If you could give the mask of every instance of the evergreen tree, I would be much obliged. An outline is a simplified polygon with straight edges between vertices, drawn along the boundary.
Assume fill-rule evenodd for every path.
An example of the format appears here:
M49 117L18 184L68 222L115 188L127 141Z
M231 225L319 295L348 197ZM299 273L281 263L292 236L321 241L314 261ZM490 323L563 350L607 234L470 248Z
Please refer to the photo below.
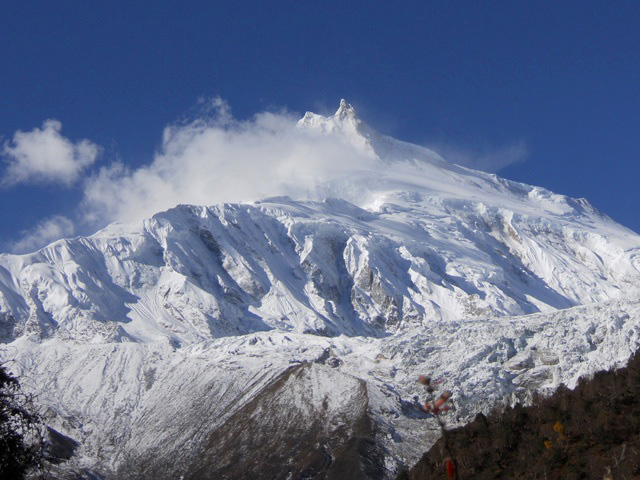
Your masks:
M44 457L44 443L40 428L41 424L40 418L34 411L31 397L21 391L18 380L8 372L4 366L0 365L0 478L7 479L23 479L27 474L41 469Z

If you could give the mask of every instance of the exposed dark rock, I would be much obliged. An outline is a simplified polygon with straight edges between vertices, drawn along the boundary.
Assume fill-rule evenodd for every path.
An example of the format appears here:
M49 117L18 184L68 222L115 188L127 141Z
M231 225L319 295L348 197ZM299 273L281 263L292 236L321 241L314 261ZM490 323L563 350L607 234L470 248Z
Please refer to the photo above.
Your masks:
M343 479L347 480L384 478L384 468L382 456L375 442L372 422L370 418L367 389L364 381L341 373L333 367L316 362L297 365L289 368L219 426L209 433L203 445L186 445L185 449L193 449L180 459L150 456L124 463L113 478L124 479L150 479L159 480L181 478L187 480L260 479Z
M342 403L338 411L328 412L330 399L326 398L321 405L315 405L313 397L324 394L315 385L318 378L326 378L325 368L315 364L303 364L290 369L255 399L231 417L222 427L211 433L206 449L191 465L184 479L273 479L277 478L306 479L335 479L382 478L381 459L373 440L372 424L368 414L367 386L361 380L351 379L350 391L338 392L349 400ZM298 397L301 392L309 397Z
M47 433L47 460L56 464L69 459L73 456L80 443L50 427L46 427Z

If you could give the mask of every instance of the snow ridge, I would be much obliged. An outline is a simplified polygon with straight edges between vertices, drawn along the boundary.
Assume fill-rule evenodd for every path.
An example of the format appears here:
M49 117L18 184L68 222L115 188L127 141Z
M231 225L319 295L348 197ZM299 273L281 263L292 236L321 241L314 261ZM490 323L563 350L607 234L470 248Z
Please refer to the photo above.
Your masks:
M5 318L3 333L7 341L26 335L44 339L54 336L80 342L153 341L164 338L181 345L219 337L273 329L329 335L386 335L439 320L534 313L616 298L640 280L638 248L627 247L637 236L592 212L557 217L516 213L500 206L465 200L434 200L417 193L394 193L394 201L381 204L377 211L365 210L340 199L327 199L322 202L299 202L281 197L249 205L227 204L211 207L180 206L155 216L139 225L111 227L91 237L59 241L34 254L0 257L0 314Z

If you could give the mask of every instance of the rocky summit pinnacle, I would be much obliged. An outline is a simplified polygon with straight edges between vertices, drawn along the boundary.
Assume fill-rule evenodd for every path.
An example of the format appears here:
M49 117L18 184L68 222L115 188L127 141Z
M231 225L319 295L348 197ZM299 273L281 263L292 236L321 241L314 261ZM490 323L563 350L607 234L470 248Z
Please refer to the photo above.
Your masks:
M343 99L341 99L338 110L335 112L335 117L343 119L348 119L352 121L358 122L362 121L358 117L355 109L352 105L348 103Z

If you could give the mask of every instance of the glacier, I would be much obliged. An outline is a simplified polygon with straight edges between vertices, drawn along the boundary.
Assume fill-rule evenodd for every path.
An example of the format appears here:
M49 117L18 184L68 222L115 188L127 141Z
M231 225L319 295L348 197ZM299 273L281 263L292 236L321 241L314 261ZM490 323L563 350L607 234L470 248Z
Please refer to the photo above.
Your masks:
M309 478L340 468L360 478L393 478L400 469L413 463L439 437L437 422L418 409L425 392L415 380L421 372L441 377L453 396L455 409L446 422L460 425L497 405L530 400L534 392L552 392L561 382L573 387L579 377L624 364L640 344L640 236L595 210L588 202L449 163L433 151L376 133L360 119L344 100L335 115L327 117L308 112L296 125L304 135L329 136L367 160L320 179L304 199L281 196L208 206L181 205L138 222L112 224L94 235L60 240L32 254L0 256L0 356L34 395L48 425L79 443L75 456L58 469L101 478Z

